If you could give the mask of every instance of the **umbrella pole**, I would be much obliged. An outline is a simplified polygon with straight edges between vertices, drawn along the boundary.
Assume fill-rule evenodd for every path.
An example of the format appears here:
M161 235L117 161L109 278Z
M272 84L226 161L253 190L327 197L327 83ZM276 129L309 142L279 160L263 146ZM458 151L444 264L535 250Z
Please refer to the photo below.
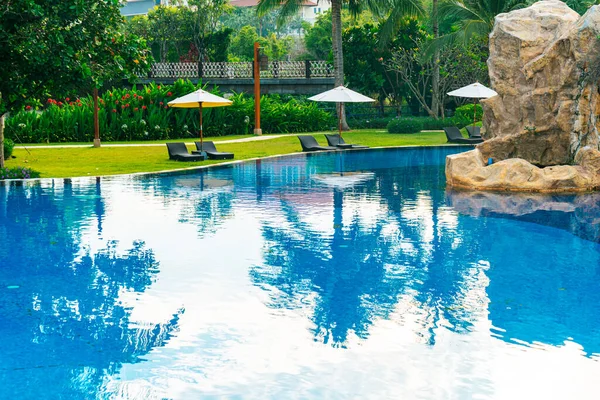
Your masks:
M200 141L201 145L200 147L200 151L203 151L203 119L202 110L203 110L202 106L202 102L199 102L199 108L200 126Z
M474 99L474 112L473 123L473 127L475 127L476 119L476 111L477 99Z
M338 103L338 131L339 137L341 140L342 132L342 121L341 117L342 107L342 103Z

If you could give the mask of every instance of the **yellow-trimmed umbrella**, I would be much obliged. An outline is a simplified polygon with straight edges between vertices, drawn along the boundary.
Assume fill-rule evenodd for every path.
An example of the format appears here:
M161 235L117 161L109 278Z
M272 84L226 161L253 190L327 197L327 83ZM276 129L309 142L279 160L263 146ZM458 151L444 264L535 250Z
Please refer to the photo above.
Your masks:
M210 108L228 106L232 105L232 101L218 96L200 89L193 92L168 102L168 106L182 108L199 108L200 128L200 139L201 147L200 151L203 151L203 122L202 115L204 107Z

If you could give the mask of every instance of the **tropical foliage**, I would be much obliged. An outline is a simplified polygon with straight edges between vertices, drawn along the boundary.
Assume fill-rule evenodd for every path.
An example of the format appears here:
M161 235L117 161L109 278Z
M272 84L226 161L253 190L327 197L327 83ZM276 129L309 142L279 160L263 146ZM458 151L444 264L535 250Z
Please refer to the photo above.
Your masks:
M53 1L13 0L0 8L0 144L3 139L5 113L22 109L27 103L34 103L52 93L57 96L63 96L68 93L90 93L93 88L101 86L108 79L129 77L148 69L149 56L144 40L123 30L124 20L120 13L120 2L116 0L95 0L91 1L75 0ZM4 166L3 148L0 147L0 167Z
M387 0L379 2L373 1L361 2L357 0L331 0L331 33L335 86L339 86L344 84L344 62L342 38L342 9L343 5L347 5L348 9L353 16L359 15L362 10L369 9L374 15L387 17L386 28L392 30L400 16L413 15L421 15L423 10L420 0ZM303 0L260 0L258 8L259 15L263 15L269 11L278 8L280 11L280 21L284 20L297 13L303 4ZM339 118L344 129L349 129L345 119L345 115L343 106L339 108Z
M41 99L51 92L58 96L75 91L91 91L92 82L100 83L113 77L126 78L148 67L149 60L144 40L121 29L124 20L120 13L120 3L116 0L100 0L88 1L76 0L54 1L17 0L9 2L0 12L0 113L17 110L32 99Z
M23 167L16 167L10 168L2 167L0 170L0 180L11 179L22 179L39 178L40 176L39 172L33 170L29 168Z
M170 86L152 84L134 89L114 89L104 92L99 100L99 117L101 137L106 141L151 140L175 138L189 138L198 136L199 126L198 109L172 109L167 106L168 102L200 87L188 81L180 80ZM48 99L44 107L27 106L27 110L14 114L7 122L7 136L22 142L40 143L45 142L91 142L93 137L92 100L90 96L76 98ZM332 126L332 114L319 109L316 103L273 95L261 97L262 127L266 132L302 132L324 130ZM254 99L244 94L236 94L231 97L232 106L204 110L204 133L208 136L218 136L232 134L246 134L252 132L253 126Z

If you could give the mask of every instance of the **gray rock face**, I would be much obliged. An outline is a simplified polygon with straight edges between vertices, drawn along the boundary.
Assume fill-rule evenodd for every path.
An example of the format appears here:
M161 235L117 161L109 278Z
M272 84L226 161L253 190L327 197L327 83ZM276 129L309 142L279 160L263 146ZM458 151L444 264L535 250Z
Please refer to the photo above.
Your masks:
M600 6L594 6L582 17L558 0L539 1L530 7L498 15L490 39L490 57L488 61L491 84L499 95L481 102L484 109L483 132L485 142L477 146L477 154L472 155L471 159L494 160L493 170L497 172L503 168L515 168L514 172L499 179L499 174L481 171L460 171L447 165L448 182L459 186L507 190L551 191L588 190L598 187L598 180L591 169L578 165L580 150L587 146L586 158L588 166L594 163L590 158L600 156L597 150L600 144L600 122L595 116L600 113L600 94L598 88L600 73ZM477 185L472 179L476 177L480 181ZM481 169L490 168L482 164Z

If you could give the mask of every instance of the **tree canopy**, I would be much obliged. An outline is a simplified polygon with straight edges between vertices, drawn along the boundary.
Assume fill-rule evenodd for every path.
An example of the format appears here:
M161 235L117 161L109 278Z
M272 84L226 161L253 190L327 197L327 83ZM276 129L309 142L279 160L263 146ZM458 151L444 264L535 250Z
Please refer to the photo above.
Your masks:
M55 96L72 93L94 85L99 86L107 79L118 77L126 78L148 68L149 59L145 41L137 36L125 33L122 29L124 18L120 15L120 0L66 0L58 1L32 0L12 0L0 9L0 113L18 109L27 104L42 100L50 93Z

